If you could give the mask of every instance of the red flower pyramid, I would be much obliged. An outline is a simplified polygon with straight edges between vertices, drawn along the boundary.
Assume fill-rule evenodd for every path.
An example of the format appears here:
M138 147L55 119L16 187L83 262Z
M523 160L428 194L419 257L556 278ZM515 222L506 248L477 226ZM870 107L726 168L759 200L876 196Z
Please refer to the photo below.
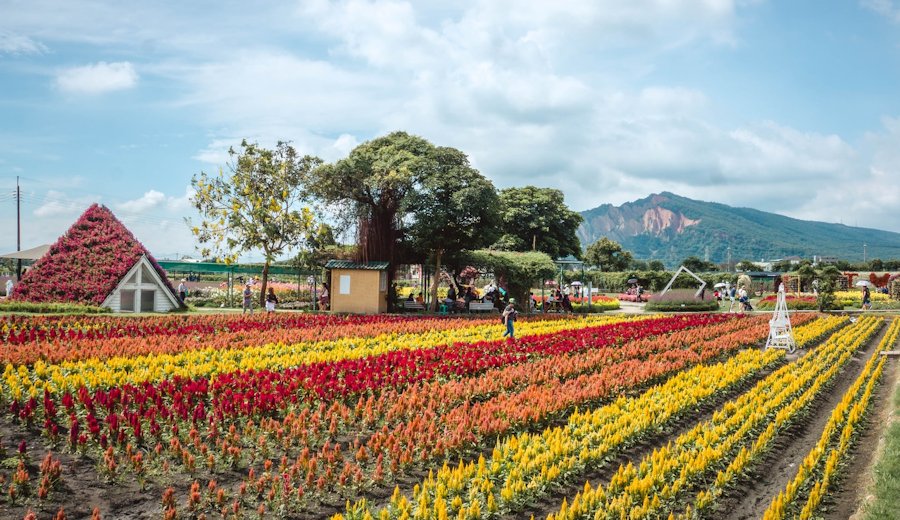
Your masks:
M124 225L104 206L95 203L83 213L79 218L26 273L14 289L12 299L36 302L61 302L100 305L117 286L125 275L143 255L147 257L168 288L174 294L174 289L163 270L152 256Z

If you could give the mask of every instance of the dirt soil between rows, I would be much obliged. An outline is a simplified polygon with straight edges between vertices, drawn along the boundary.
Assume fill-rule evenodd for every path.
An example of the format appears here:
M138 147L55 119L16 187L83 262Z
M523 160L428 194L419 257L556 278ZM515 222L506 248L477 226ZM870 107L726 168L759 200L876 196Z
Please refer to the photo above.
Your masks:
M841 400L844 394L860 374L865 364L872 355L878 355L877 347L887 329L887 325L853 357L839 374L830 389L816 400L805 417L777 437L768 455L755 465L748 476L730 493L722 500L711 516L725 520L748 520L761 518L771 502L795 476L798 467L822 434L834 408ZM867 448L881 436L880 425L884 423L870 419L880 417L889 400L885 390L889 385L881 384L870 408L869 419L852 453L853 460L840 483L832 488L821 512L829 518L847 520L856 509L859 502L859 485L862 480L873 451ZM886 365L881 381L892 381L897 368L897 360L891 360Z

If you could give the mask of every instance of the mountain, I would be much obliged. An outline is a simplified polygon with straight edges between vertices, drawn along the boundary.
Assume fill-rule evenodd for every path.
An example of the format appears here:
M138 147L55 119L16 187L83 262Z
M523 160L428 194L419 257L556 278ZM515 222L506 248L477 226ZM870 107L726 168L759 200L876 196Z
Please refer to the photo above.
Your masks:
M692 255L719 263L727 261L730 247L731 260L735 262L745 259L760 261L795 256L810 258L814 255L857 261L863 260L865 243L866 258L900 258L900 233L828 223L801 220L749 208L737 208L717 203L693 200L666 192L618 206L607 204L582 212L584 221L577 232L583 248L604 236L616 241L640 259L660 259L668 266L676 266L685 258Z

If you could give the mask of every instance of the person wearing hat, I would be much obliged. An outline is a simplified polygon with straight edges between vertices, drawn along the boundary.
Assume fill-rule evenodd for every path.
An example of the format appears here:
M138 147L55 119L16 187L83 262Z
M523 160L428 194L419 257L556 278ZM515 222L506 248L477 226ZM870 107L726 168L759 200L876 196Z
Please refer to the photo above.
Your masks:
M182 278L178 287L178 292L179 298L183 304L185 301L187 292L186 283L185 285L186 279Z
M512 339L515 339L514 334L514 324L517 318L517 312L515 308L515 298L510 298L508 303L502 314L502 320L506 327L506 331L503 335L503 338L507 336Z
M242 314L246 314L248 310L251 316L253 313L252 298L251 282L248 281L245 286L244 290L242 292L243 299Z

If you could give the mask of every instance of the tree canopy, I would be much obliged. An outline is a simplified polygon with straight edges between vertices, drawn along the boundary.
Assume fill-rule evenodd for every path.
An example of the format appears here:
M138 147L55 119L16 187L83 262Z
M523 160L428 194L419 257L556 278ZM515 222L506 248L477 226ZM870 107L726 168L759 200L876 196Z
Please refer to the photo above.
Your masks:
M565 204L563 193L557 189L527 186L520 188L508 188L500 191L500 208L502 236L494 245L495 249L514 251L541 251L555 258L563 257L568 255L581 256L581 246L576 234L577 229L583 220L580 214L569 209Z
M716 271L717 267L715 263L703 260L696 256L689 256L682 261L682 265L691 271L695 273L699 272Z
M612 240L607 237L603 237L592 244L585 250L585 260L588 264L598 266L604 271L613 272L617 272L624 271L631 266L633 259L631 252L623 250L622 246L617 242Z
M744 259L735 264L735 269L739 271L761 271L763 270L761 266L752 262L751 260Z
M313 173L311 187L314 194L328 206L336 209L335 216L358 226L358 261L389 261L393 266L397 260L397 243L401 237L398 225L406 198L413 190L417 182L425 176L432 165L431 156L435 147L423 138L402 132L395 132L361 144L352 150L347 158L317 168Z
M467 261L478 268L492 272L502 283L504 282L509 291L525 309L531 309L528 300L528 294L531 288L537 283L554 277L556 273L556 267L551 257L544 253L538 252L510 252L490 250L478 250L466 253Z
M453 148L437 147L430 156L432 164L427 173L421 178L408 198L406 208L413 221L407 230L410 242L416 251L432 255L436 273L440 272L443 254L455 255L461 251L479 249L492 243L497 237L498 209L497 194L492 183L471 166L465 154ZM432 289L432 301L437 303L437 276Z
M192 177L193 194L191 201L203 218L197 226L188 221L194 235L203 246L200 253L205 257L214 254L228 262L234 261L241 253L256 250L262 251L264 258L260 303L264 301L269 266L288 248L299 246L314 227L314 216L308 205L310 201L306 191L301 189L312 170L321 164L321 160L311 156L299 156L294 148L285 142L279 142L273 151L243 140L238 151L229 148L230 161L227 172L221 170L214 176L203 172Z

